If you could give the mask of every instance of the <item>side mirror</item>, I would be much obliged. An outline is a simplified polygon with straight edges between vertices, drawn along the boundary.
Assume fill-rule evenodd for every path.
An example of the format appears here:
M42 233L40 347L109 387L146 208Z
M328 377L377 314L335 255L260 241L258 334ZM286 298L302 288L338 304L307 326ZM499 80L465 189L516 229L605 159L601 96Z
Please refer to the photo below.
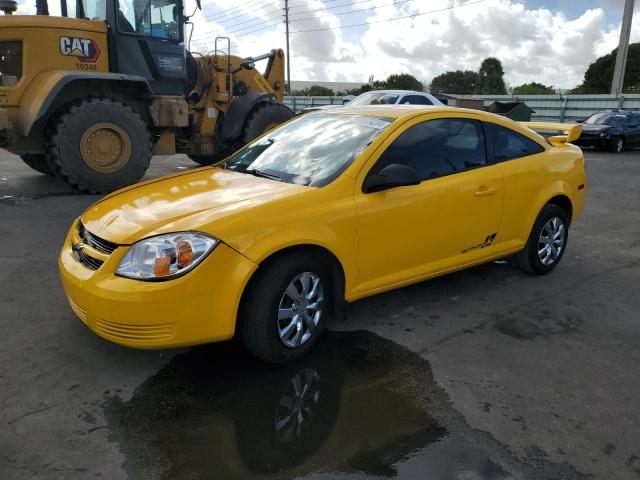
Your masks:
M201 9L202 11L201 0L195 0L197 7L200 11Z
M366 177L363 186L363 193L371 193L403 186L417 185L421 183L420 177L417 171L409 166L397 164L390 164L382 169L378 174L371 174Z

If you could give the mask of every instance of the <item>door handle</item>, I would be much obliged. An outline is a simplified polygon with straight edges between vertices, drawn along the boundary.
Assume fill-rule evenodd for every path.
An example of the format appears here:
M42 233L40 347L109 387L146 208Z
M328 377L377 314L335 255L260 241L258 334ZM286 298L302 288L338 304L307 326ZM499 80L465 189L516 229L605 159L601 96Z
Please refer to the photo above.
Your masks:
M496 188L489 186L482 186L473 194L478 197L479 197L491 195L495 193L496 192Z

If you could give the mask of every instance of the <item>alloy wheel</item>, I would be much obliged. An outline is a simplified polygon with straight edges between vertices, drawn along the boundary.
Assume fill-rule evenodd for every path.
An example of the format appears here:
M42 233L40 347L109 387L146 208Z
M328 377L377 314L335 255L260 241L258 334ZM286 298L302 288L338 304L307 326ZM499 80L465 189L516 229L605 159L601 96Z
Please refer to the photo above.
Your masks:
M622 138L618 138L616 141L615 146L615 151L616 153L620 153L623 149L623 140Z
M320 278L317 274L310 272L304 272L299 274L290 282L281 298L278 311L277 324L278 335L283 344L290 348L297 348L304 344L310 339L317 328L323 313L324 295L324 289Z
M538 243L538 257L541 263L546 266L551 266L558 260L564 247L565 241L565 233L566 231L564 223L559 217L553 217L546 222L539 236Z

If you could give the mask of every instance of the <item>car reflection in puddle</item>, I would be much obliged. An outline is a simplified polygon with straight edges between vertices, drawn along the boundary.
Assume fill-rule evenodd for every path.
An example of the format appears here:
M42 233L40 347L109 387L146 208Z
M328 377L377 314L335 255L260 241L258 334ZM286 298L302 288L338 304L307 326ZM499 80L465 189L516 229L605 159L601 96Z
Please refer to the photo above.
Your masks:
M443 391L435 385L429 364L422 358L393 343L366 332L328 333L310 355L294 365L272 366L254 360L234 345L214 345L197 348L175 357L168 365L138 388L131 400L123 404L118 397L109 397L104 405L112 440L117 441L126 459L124 466L131 478L238 479L261 478L368 478L497 479L512 478L507 469L497 464L484 449L450 431L433 418L451 416L452 409Z

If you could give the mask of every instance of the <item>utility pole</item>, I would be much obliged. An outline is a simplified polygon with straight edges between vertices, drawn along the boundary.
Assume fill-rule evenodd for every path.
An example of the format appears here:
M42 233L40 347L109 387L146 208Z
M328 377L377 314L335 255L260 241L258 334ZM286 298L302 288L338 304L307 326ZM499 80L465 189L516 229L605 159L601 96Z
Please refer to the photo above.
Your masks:
M624 11L619 43L611 89L611 94L616 95L622 94L629 46L631 28L634 5L634 0L625 0Z
M291 94L291 88L290 65L290 49L289 42L290 44L289 33L289 0L284 0L285 8L284 6L285 12L286 36L286 57L287 79L287 93Z

